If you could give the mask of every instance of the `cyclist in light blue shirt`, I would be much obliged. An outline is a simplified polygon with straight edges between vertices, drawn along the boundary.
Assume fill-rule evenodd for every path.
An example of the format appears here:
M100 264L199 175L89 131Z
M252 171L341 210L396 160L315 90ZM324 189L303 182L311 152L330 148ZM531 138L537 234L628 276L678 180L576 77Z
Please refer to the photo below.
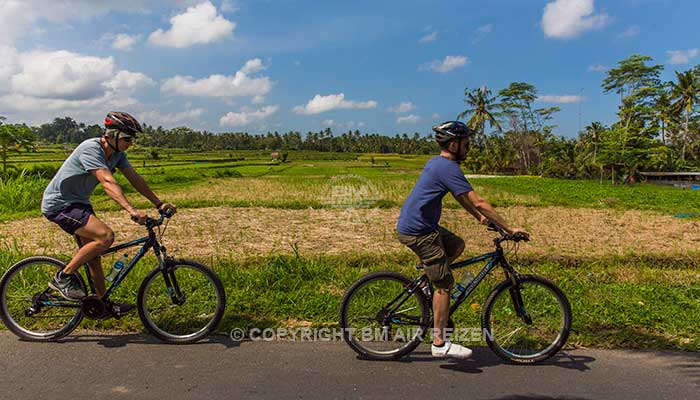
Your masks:
M118 168L135 189L154 204L156 208L162 211L169 209L174 212L175 206L163 203L150 188L145 181L131 166L125 153L142 128L134 117L125 112L110 112L105 119L105 133L102 137L89 139L81 143L65 161L45 190L42 200L41 209L46 218L57 224L69 234L78 236L82 246L62 271L58 272L49 283L49 287L57 291L65 298L71 300L79 300L86 295L74 273L83 264L88 263L97 295L101 297L106 292L104 275L101 264L100 254L109 248L114 240L114 232L102 221L96 217L90 202L90 197L97 185L101 183L106 193L128 212L133 220L139 223L144 223L147 217L145 213L135 208L130 204L113 175ZM123 315L133 310L133 305L113 303L107 300L107 310L104 318Z

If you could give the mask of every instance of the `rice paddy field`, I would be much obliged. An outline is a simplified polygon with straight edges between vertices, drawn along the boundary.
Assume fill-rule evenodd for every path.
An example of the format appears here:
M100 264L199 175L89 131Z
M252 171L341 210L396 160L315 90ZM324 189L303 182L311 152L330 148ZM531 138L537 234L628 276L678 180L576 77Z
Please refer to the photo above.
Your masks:
M225 283L229 302L220 330L226 332L235 327L336 326L339 301L348 285L365 273L387 269L415 276L416 256L397 242L394 228L400 207L430 156L299 152L289 152L286 162L270 161L270 151L238 151L196 152L166 149L142 149L128 152L130 161L163 200L177 204L179 212L171 221L163 240L172 255L196 259L213 267ZM468 177L477 192L491 202L512 225L524 227L532 233L532 241L509 249L509 260L521 270L543 275L559 284L571 300L574 314L573 332L568 345L579 346L700 350L700 217L700 191L651 185L613 186L609 182L560 180L535 177ZM68 260L75 248L72 238L39 214L40 197L49 179L72 149L48 146L35 153L14 156L9 163L17 170L0 182L0 273L26 255L45 254ZM492 236L446 195L442 224L465 239L467 256L492 250ZM145 233L99 187L92 199L97 214L114 229L117 242L133 239ZM479 327L480 307L491 289L503 276L495 271L454 318L458 327ZM156 263L148 257L116 292L116 299L134 303L140 280ZM84 329L140 331L142 327L136 315L116 321L83 322ZM152 207L117 174L131 203L146 210Z

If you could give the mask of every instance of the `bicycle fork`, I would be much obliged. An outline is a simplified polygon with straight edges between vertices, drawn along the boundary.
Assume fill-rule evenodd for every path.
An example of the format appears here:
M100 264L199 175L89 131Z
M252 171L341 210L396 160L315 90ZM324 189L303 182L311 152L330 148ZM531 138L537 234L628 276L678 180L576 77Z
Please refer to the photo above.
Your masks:
M524 304L521 293L521 287L519 279L516 277L514 280L515 284L509 288L509 292L517 315L522 319L525 324L530 325L532 324L532 319L526 310Z
M506 278L511 280L512 284L509 289L509 293L517 316L527 325L532 325L532 319L525 308L525 307L521 292L521 283L519 274L514 270L512 268L504 258L501 258L501 264L506 274Z
M171 298L172 302L177 305L182 305L185 301L185 295L181 291L177 282L175 275L173 266L167 261L166 262L165 267L162 271L163 278L164 278L168 294Z

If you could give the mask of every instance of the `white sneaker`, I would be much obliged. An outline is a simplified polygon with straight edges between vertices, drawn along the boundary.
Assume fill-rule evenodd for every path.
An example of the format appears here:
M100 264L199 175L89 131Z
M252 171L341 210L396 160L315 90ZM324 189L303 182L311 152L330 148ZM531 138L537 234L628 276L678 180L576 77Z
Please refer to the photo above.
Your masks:
M472 350L466 347L453 343L449 341L446 341L443 347L437 347L433 344L431 347L432 356L438 358L446 358L446 357L463 359L471 357Z

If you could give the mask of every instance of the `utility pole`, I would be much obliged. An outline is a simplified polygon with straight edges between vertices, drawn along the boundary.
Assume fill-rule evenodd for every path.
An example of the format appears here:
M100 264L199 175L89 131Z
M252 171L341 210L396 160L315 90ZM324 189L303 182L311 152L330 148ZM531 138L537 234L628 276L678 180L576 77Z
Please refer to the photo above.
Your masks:
M579 94L578 105L578 133L582 132L581 131L582 111L582 106L583 96L582 96L584 88L580 88Z

